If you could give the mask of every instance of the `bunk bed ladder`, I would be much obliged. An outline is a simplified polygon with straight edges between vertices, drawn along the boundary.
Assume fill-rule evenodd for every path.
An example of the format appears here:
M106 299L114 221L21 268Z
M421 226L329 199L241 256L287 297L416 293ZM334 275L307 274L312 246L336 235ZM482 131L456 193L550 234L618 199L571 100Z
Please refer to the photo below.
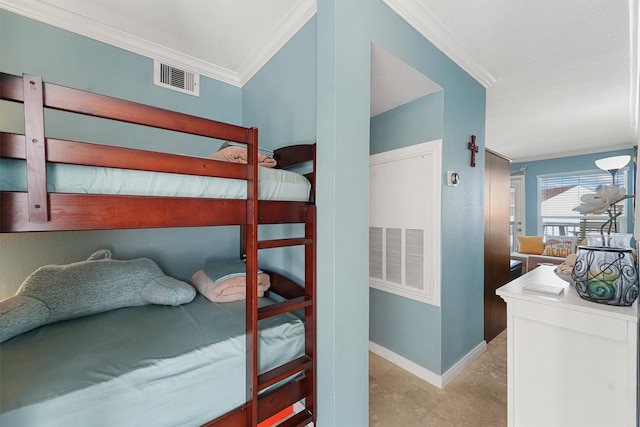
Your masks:
M292 289L287 300L257 309L258 320L304 309L305 325L305 354L300 357L264 373L257 377L257 384L256 395L266 389L283 380L297 376L299 377L286 385L272 392L268 391L259 397L258 414L260 420L266 419L283 408L275 403L289 400L289 404L293 405L297 401L288 396L301 395L306 395L304 409L277 425L285 427L304 426L315 421L316 386L315 381L316 364L315 343L316 319L315 306L316 283L315 244L316 238L315 205L307 204L305 210L305 237L299 238L279 239L258 241L258 249L266 249L287 247L303 245L305 252L305 272L304 289ZM300 295L291 297L297 293Z
M241 227L241 251L246 257L247 284L246 337L247 368L246 375L246 404L240 415L246 425L252 427L300 401L300 396L304 396L304 409L280 423L283 427L304 426L315 421L316 391L315 375L316 369L316 316L315 307L316 285L316 210L314 204L301 202L294 207L290 202L258 201L257 168L257 129L252 128L247 135L249 168L247 179L247 224ZM304 311L305 337L305 351L303 356L258 375L258 321L298 310ZM257 285L258 281L258 250L298 246L304 246L305 269L304 288L294 286L285 290L284 300L258 309ZM284 224L305 223L304 237L259 241L258 236L258 223ZM220 425L232 425L238 421L234 416L221 421ZM266 389L284 380L289 382L271 390Z

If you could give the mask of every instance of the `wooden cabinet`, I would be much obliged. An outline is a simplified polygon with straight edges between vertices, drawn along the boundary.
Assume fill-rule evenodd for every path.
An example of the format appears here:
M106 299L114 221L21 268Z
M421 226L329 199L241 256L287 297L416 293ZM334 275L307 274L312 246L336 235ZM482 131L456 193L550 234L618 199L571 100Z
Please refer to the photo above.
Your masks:
M636 426L637 380L637 344L638 334L637 303L630 307L607 306L583 300L571 285L554 275L554 266L541 266L500 288L496 293L507 301L508 395L508 426L583 427L603 427ZM523 285L532 283L564 287L565 291L561 296L548 296L522 290Z
M504 157L489 150L485 150L485 205L484 270L484 339L488 342L506 328L506 307L504 302L496 295L495 290L510 280L509 208L510 180L510 161Z

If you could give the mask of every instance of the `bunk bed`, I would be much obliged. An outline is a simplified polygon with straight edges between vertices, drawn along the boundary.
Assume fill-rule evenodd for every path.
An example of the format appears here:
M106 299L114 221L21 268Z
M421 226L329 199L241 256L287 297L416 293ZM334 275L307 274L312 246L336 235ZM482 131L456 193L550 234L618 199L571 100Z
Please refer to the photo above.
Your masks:
M5 162L1 172L10 175L14 168L25 178L4 177L0 195L0 233L40 231L95 230L240 225L240 257L246 261L246 300L220 305L222 313L211 310L216 305L199 295L192 302L177 307L155 306L130 307L43 326L0 344L2 404L0 418L36 421L58 416L60 420L76 421L75 412L107 425L164 425L255 426L295 404L300 410L279 425L300 427L316 420L316 311L315 307L316 269L316 232L314 196L315 172L315 144L277 148L273 157L282 170L301 164L311 164L311 172L304 174L311 190L304 195L287 196L280 201L280 183L273 192L262 188L263 176L269 175L258 164L258 129L229 124L49 83L34 75L17 76L1 73L0 78L0 100L24 104L24 134L0 132L0 161ZM44 113L48 109L209 138L214 151L222 140L246 146L246 163L234 163L207 158L58 139L46 135ZM269 271L271 286L265 298L258 297L258 251L291 246L304 247L304 283L298 284L281 274ZM176 192L164 184L157 185L158 192L135 189L91 188L55 181L60 176L83 174L63 172L67 168L128 174L123 181L140 184L148 175L190 180L175 186ZM304 235L268 240L258 239L259 224L304 224ZM241 354L229 355L228 350L208 349L220 324L224 325L223 341L234 343ZM77 373L75 380L58 378L49 368L66 363ZM224 180L241 190L231 194L192 189L217 185ZM240 402L224 398L231 394L238 381L242 382ZM230 360L241 359L242 375L234 375ZM171 365L169 370L156 375L151 368L157 365ZM135 366L124 374L113 366L127 363ZM48 354L52 357L25 359L24 354ZM140 337L138 327L127 329L126 325L149 325ZM134 343L124 357L118 346ZM87 357L78 357L90 346L97 346ZM266 346L271 341L280 341L275 350ZM194 358L194 354L207 353L209 358ZM73 331L77 324L83 332L76 336ZM148 346L157 356L147 355ZM98 340L93 331L103 331Z

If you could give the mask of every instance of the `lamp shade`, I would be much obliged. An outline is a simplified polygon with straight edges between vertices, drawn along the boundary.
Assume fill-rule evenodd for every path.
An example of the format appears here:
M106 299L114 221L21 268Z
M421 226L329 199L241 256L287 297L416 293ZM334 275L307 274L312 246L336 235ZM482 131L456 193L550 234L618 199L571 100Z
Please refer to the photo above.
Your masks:
M621 156L617 156L599 159L595 161L596 166L601 169L605 171L616 171L626 166L629 162L631 157L628 155L623 155Z

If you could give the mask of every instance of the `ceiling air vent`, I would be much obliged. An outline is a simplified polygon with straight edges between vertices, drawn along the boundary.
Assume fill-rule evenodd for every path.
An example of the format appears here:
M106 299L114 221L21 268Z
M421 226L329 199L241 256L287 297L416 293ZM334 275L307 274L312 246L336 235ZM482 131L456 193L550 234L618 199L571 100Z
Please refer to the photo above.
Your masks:
M195 96L199 96L199 74L184 70L174 66L155 60L154 63L154 84L167 88L190 94Z

